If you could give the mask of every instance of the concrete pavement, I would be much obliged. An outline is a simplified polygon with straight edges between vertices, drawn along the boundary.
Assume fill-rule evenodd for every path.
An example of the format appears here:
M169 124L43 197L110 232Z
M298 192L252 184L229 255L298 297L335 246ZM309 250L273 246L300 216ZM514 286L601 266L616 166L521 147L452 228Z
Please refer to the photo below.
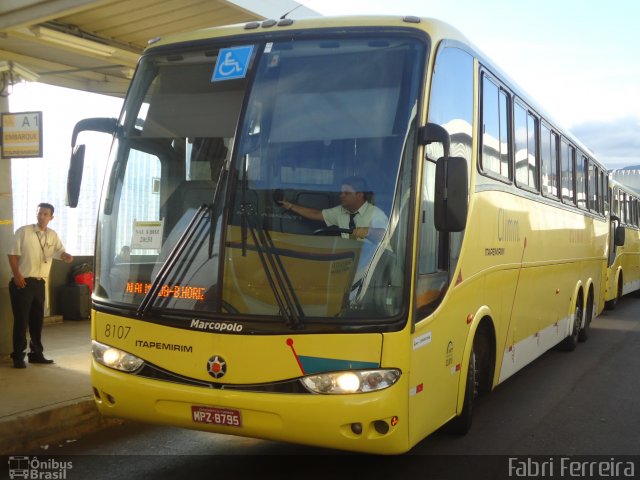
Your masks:
M56 361L52 365L28 364L26 369L15 369L9 355L0 357L0 455L36 453L44 453L48 446L75 440L82 435L113 423L115 420L105 420L99 414L94 404L89 372L90 368L90 320L62 321L62 317L49 317L43 330L44 355Z

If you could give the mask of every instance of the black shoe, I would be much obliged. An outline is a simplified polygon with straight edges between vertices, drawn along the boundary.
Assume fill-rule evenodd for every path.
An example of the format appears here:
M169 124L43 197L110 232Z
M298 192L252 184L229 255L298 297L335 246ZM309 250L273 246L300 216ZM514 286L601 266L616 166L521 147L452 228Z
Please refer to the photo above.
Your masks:
M50 359L46 359L42 354L38 355L28 355L29 359L29 363L40 364L50 364L54 363L54 361Z
M26 368L26 364L24 360L25 359L15 359L14 358L13 363L14 368L22 369Z

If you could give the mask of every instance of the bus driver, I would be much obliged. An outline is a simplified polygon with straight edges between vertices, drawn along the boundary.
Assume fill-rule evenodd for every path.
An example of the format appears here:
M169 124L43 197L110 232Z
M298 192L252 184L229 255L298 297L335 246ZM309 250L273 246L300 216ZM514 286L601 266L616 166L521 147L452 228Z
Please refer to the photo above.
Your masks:
M352 230L352 234L342 233L343 238L369 239L379 243L383 235L388 221L385 214L381 209L367 201L367 185L363 178L356 176L346 177L341 183L340 205L322 210L294 204L285 199L278 201L283 208L310 220L323 221L328 225Z

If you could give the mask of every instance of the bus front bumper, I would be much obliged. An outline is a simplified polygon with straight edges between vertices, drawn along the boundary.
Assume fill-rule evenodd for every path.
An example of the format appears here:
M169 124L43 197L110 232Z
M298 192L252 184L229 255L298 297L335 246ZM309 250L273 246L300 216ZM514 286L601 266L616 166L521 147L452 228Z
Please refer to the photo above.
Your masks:
M404 375L391 387L375 392L348 395L296 394L269 393L213 389L180 384L140 377L110 369L92 360L91 377L97 407L102 415L158 424L163 424L218 433L296 443L329 448L372 453L388 454L403 453L409 449L408 439L409 433L407 405L408 389Z

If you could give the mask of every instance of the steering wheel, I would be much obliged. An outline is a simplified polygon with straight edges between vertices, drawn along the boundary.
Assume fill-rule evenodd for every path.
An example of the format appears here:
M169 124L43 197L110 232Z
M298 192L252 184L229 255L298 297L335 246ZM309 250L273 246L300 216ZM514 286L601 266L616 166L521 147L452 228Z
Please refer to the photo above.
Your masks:
M313 235L322 236L337 236L343 233L351 234L353 230L348 228L341 228L335 225L325 227L314 230Z
M281 201L284 200L284 193L282 189L274 189L272 193L272 198L275 204L276 203L279 207Z

